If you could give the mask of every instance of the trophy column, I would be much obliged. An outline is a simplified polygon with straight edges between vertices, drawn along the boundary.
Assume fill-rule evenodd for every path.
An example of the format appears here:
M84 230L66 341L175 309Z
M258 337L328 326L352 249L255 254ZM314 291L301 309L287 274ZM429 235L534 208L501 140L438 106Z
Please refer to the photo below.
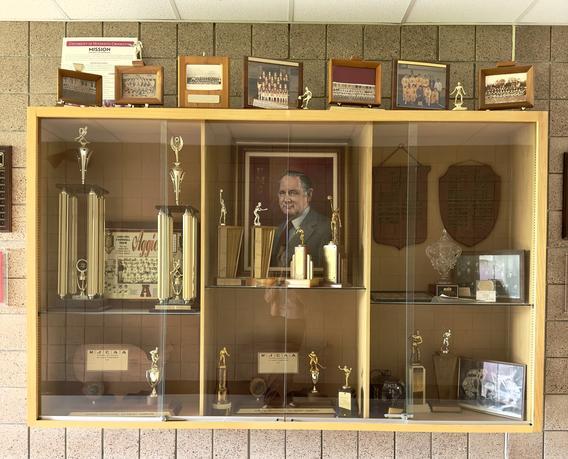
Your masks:
M244 231L242 226L226 226L227 211L223 197L223 189L219 189L219 196L221 208L218 229L218 251L217 278L216 283L220 286L242 286L242 280L237 277L238 263L243 239Z
M426 369L421 363L420 345L422 344L423 340L418 329L417 329L411 337L412 345L412 350L411 363L408 372L408 383L409 397L410 401L407 407L407 412L414 413L419 413L430 412L430 408L426 402Z

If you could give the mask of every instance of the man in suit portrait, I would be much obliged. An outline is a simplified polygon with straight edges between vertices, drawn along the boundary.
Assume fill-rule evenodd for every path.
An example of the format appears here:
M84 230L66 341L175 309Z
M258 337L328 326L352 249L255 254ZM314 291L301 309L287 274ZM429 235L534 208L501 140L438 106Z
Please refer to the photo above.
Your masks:
M271 266L289 267L294 251L294 247L300 244L300 238L297 231L300 227L304 232L304 241L312 258L315 267L323 267L323 246L331 241L330 219L314 210L310 205L313 193L313 186L309 177L302 172L298 171L288 170L282 176L279 181L278 202L285 219L276 232L272 251Z

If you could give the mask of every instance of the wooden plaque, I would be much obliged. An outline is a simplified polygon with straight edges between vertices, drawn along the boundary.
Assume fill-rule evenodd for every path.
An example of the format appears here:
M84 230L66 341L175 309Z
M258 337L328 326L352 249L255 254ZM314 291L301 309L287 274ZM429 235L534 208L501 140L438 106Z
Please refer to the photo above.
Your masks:
M470 247L475 245L484 240L493 230L499 214L501 179L489 165L483 164L479 165L452 165L439 180L439 202L441 217L444 227L455 241Z
M427 201L428 187L427 178L431 168L427 166L416 166L416 173L406 166L379 166L373 168L373 202L372 206L373 234L375 242L396 247L400 249L404 247L409 243L416 244L424 242L427 236ZM414 229L414 234L408 234L407 230L409 226ZM415 203L415 208L408 208L408 202ZM414 196L408 196L409 189ZM409 178L410 171L411 182L407 183Z

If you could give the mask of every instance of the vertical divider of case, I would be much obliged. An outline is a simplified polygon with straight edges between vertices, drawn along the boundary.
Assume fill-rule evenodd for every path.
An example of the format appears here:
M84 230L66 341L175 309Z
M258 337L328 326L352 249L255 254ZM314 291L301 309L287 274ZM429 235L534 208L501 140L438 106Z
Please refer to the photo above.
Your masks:
M199 290L200 302L199 355L199 415L203 417L206 413L205 407L206 375L206 368L205 349L208 315L208 305L206 301L206 295L205 286L209 273L206 268L206 259L211 255L208 249L208 240L209 236L208 225L208 215L207 211L208 207L207 178L208 164L206 152L207 138L207 126L205 120L200 120L200 163L201 167L200 176L200 194L201 226L199 246L200 246L199 268L200 274L199 278L200 286Z
M68 293L73 294L77 292L77 271L72 264L77 262L78 228L78 197L72 194L69 198L69 205L68 207L69 211L68 220L69 218L68 227L69 228L68 235L68 253L66 256L67 263L70 263L71 268L68 277Z
M59 194L58 230L58 294L60 298L64 298L69 291L69 281L68 277L69 269L68 263L69 259L68 255L69 241L69 195L66 190L62 190Z

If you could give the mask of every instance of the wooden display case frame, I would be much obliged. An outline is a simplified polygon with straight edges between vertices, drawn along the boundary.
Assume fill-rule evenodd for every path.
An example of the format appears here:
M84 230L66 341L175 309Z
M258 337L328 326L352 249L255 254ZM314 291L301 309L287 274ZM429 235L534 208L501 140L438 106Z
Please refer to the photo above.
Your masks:
M509 432L524 433L542 431L543 423L545 302L546 295L547 181L548 116L545 112L495 112L407 111L372 111L361 109L342 111L317 111L170 109L148 109L144 110L66 107L62 108L30 107L27 114L26 227L27 240L26 257L28 297L27 303L28 367L28 425L45 427L151 428L246 429L333 430L426 432ZM533 188L526 200L534 202L530 271L533 303L527 306L529 313L521 321L522 332L515 338L524 340L522 344L528 350L530 366L528 370L527 421L523 423L474 423L442 421L424 422L386 422L370 418L369 395L364 400L360 418L325 421L280 422L274 420L260 421L236 418L230 421L207 417L163 422L158 417L147 421L129 420L123 417L116 420L40 419L40 370L39 277L41 249L39 235L39 162L41 121L51 119L134 120L188 121L201 123L201 242L201 254L207 254L212 246L211 234L216 232L208 226L216 223L210 203L218 200L207 194L207 178L211 176L207 160L207 122L359 123L364 127L357 147L363 154L354 173L360 173L360 178L352 187L360 196L371 196L372 177L372 123L453 123L529 123L533 123L535 152L526 153L534 156ZM358 393L370 394L371 286L371 201L364 201L358 216L361 222L357 231L361 239L369 242L361 248L362 281L364 288L356 295L359 309L358 341L360 349L357 365L359 370ZM208 311L205 299L208 274L200 276L201 313L200 320L200 415L204 414L206 377L205 372L205 339ZM212 272L209 261L216 257L202 256L200 262L201 273Z

